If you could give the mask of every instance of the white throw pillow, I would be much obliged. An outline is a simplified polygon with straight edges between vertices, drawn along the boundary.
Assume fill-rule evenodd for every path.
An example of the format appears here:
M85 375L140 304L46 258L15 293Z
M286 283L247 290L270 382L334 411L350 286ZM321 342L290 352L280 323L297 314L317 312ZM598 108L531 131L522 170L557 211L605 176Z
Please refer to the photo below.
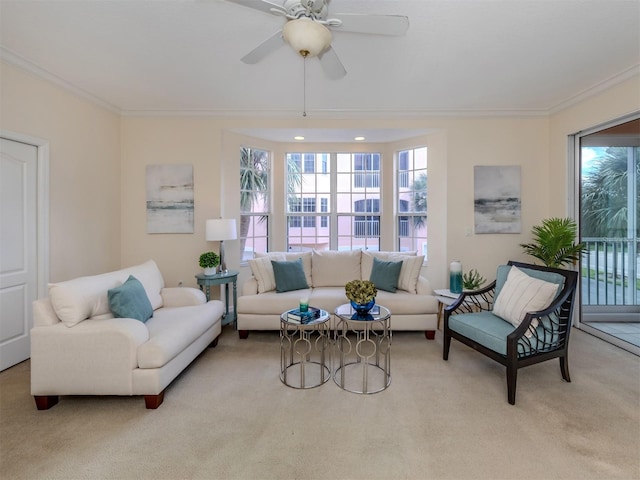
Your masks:
M403 260L406 256L413 257L417 256L417 251L398 252L388 251L364 251L363 249L361 260L361 273L362 279L369 279L372 271L374 257L384 261L398 261Z
M269 255L263 255L258 258L248 260L249 267L258 284L258 294L276 290L276 285L273 268L271 262L272 260L281 261L285 261L284 253L272 253Z
M156 264L152 259L142 264L120 270L97 275L81 277L58 283L49 284L49 297L57 316L66 326L71 327L84 320L92 317L102 315L110 312L108 297L107 293L109 289L122 285L130 275L134 275L142 284L154 310L162 306L161 290L164 286L163 278Z
M559 285L531 277L516 267L512 266L505 282L494 304L493 313L517 327L523 320L526 313L543 310L549 306L557 294ZM530 330L525 333L528 338L532 336L531 330L538 326L538 322L536 318L531 322Z
M270 290L275 290L275 279L271 265L269 260L282 261L294 261L301 257L303 263L303 267L307 283L310 287L312 285L311 266L312 251L307 251L305 252L254 252L255 259L268 258L268 265L259 265L255 268L263 268L264 272L262 273L265 287L272 284L273 288ZM258 292L262 293L260 284L260 280L254 272L254 276L258 282ZM267 274L268 278L264 278L265 273ZM251 266L251 259L248 264Z
M403 262L398 283L398 289L413 293L417 293L417 286L425 256L421 255L419 256L407 256L402 259Z

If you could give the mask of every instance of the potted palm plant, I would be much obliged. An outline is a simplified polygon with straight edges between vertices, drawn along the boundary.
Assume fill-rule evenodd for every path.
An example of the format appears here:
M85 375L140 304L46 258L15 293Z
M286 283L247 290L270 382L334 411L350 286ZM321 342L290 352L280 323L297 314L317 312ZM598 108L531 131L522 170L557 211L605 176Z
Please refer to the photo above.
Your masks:
M216 267L219 265L220 259L219 255L214 252L210 251L201 254L199 258L199 266L204 269L204 275L215 275Z
M585 247L583 243L576 244L575 240L577 233L577 225L571 218L559 218L555 217L542 220L542 225L537 225L532 228L533 242L526 244L520 244L526 254L530 255L542 261L545 266L558 268L568 264L573 264L580 259Z

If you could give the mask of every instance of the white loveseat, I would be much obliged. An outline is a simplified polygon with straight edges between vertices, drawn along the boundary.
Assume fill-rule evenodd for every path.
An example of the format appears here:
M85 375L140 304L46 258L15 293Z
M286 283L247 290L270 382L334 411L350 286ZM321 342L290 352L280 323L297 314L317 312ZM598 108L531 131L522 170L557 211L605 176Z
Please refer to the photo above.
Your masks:
M237 326L240 338L247 338L250 330L279 330L281 312L298 307L300 298L308 296L310 305L333 313L337 306L348 302L344 288L346 283L355 279L369 280L375 257L384 261L403 261L396 293L379 290L375 302L390 309L392 316L391 323L393 330L424 331L427 339L434 339L437 323L438 302L427 279L420 274L424 258L412 252L373 252L357 250L347 251L314 250L310 252L272 252L265 254L256 254L256 258L248 261L253 275L243 284L242 295L238 298L237 313ZM282 292L277 291L271 261L292 261L302 259L305 277L309 288Z
M164 280L155 262L151 260L140 265L104 274L79 278L49 285L49 297L34 301L34 326L31 331L31 392L40 411L57 404L59 395L144 395L146 408L156 408L162 403L165 389L208 345L216 346L221 330L221 319L224 308L223 303L217 300L207 302L204 293L195 288L164 288ZM114 318L109 302L108 291L122 285L132 276L142 284L144 291L138 286L138 293L146 294L153 316L144 322L133 318Z

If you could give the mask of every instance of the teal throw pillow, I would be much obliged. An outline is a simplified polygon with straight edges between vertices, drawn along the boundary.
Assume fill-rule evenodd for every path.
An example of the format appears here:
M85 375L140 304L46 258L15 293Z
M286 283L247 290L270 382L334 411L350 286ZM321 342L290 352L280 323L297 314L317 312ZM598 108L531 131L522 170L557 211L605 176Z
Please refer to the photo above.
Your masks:
M131 318L136 319L144 323L153 316L153 309L142 284L138 279L131 275L121 286L108 290L108 297L110 309L116 318Z
M277 292L284 292L309 288L306 279L303 266L302 257L294 261L271 261L273 269Z
M398 281L403 262L399 261L395 262L391 261L382 261L375 257L373 259L373 266L369 280L375 284L377 289L395 293L397 289Z

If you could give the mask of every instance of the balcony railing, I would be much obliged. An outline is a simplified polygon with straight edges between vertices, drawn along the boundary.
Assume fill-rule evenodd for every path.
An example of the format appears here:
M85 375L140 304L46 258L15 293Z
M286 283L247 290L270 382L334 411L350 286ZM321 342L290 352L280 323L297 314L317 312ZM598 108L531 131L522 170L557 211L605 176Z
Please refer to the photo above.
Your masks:
M371 216L364 220L357 219L359 218L354 219L354 237L364 237L375 238L380 237L380 225L379 216Z
M582 240L586 245L586 249L582 259L582 305L631 306L640 305L640 243L637 239L603 238L583 238Z

